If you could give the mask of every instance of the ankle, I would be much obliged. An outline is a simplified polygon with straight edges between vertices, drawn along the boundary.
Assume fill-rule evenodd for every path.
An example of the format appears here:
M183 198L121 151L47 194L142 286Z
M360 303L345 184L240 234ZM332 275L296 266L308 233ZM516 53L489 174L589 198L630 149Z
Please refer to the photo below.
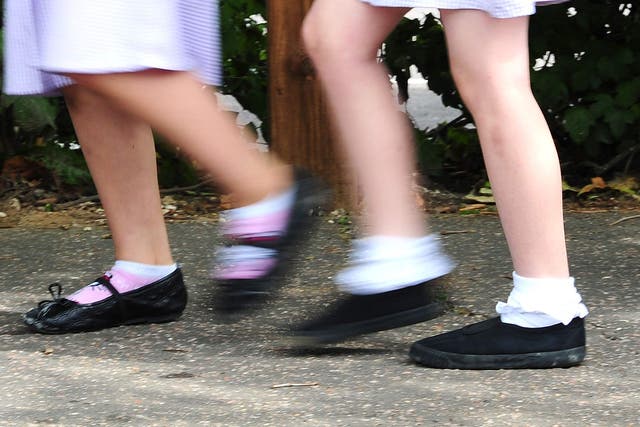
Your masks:
M372 294L392 291L426 282L448 274L453 268L454 264L444 252L438 239L434 234L415 238L410 238L390 236L373 236L358 240L354 244L354 250L349 267L341 272L336 279L342 289L348 292L356 294Z
M575 286L573 277L561 278L529 278L521 276L513 271L513 288L506 303L500 302L496 305L496 310L504 323L509 323L524 327L544 327L559 323L568 324L576 317L584 318L588 313L587 307L582 303L582 299Z
M232 194L232 205L236 208L241 208L257 204L269 198L290 190L295 182L293 167L283 164L272 167L268 169L268 174L261 176L259 181L254 181L252 186L243 188L241 193L237 192Z

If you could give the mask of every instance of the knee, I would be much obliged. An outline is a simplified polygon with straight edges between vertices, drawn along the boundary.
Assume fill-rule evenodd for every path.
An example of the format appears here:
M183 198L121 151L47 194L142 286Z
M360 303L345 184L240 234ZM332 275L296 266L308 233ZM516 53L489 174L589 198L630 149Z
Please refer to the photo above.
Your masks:
M62 89L65 101L69 110L76 111L84 111L91 110L100 100L98 95L86 88L78 84L72 85Z
M322 43L322 36L321 34L320 23L314 18L312 14L309 14L304 20L302 24L301 31L301 36L304 47L308 54L313 57L320 48L320 44Z
M499 68L494 67L478 68L474 70L460 69L452 65L452 74L458 91L467 108L475 116L485 111L494 112L504 107L509 108L515 98L532 97L528 70L523 71L504 66Z
M359 38L350 33L350 29L346 28L342 29L332 28L332 31L328 31L327 28L320 19L315 19L313 15L307 17L303 23L301 33L303 44L307 53L312 60L315 66L321 70L329 67L334 68L344 68L351 69L359 63L376 63L377 47L372 49L362 43L358 43Z
M320 21L310 16L303 22L301 33L303 44L306 51L317 67L327 63L333 62L332 59L340 54L339 44L335 42L335 36L330 36L323 33L322 25Z

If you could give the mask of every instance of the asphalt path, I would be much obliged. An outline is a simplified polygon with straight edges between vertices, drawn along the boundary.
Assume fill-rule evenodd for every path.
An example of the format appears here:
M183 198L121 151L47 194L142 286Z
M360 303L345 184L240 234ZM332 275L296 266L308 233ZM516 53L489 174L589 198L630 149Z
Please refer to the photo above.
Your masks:
M192 223L168 224L175 257L182 264L191 300L182 319L171 324L122 327L91 333L55 336L33 335L20 323L20 314L47 296L46 285L58 280L70 291L92 279L112 263L112 244L102 228L60 230L0 228L0 425L59 425L63 426L112 425L338 426L493 425L574 426L598 425L617 426L640 425L639 302L640 219L631 219L612 225L632 212L568 213L566 223L572 273L591 312L587 322L588 356L580 367L550 370L482 371L433 370L412 364L406 353L412 341L492 316L496 302L508 297L511 267L498 219L494 216L437 215L431 222L458 266L445 285L451 308L445 315L430 322L375 334L314 351L298 352L283 345L282 332L290 324L322 310L337 294L331 279L346 259L349 244L336 225L321 216L310 244L297 254L295 268L285 281L280 294L268 306L237 323L226 323L212 311L213 289L207 278L211 250L217 242L216 224Z

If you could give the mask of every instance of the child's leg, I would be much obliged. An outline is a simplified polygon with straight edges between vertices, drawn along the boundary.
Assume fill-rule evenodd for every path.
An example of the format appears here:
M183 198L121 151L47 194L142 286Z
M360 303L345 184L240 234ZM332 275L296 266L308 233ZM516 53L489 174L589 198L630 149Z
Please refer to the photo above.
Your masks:
M431 295L433 280L448 273L452 267L448 258L443 254L435 237L428 235L425 217L415 202L411 176L415 166L412 132L407 119L399 110L392 95L387 69L376 58L381 44L407 10L398 8L376 8L357 0L316 0L303 26L303 34L308 50L324 86L344 151L361 187L365 202L364 226L366 237L355 243L350 267L337 276L337 281L350 295L328 310L328 314L298 327L294 333L303 342L326 343L365 333L397 327L433 318L439 314L440 308Z
M177 145L198 162L200 166L212 175L218 184L233 195L239 205L246 205L260 200L271 194L276 194L290 187L292 180L290 168L274 160L270 160L253 148L243 139L230 115L220 110L212 93L204 88L190 73L152 70L132 73L102 74L75 74L71 75L78 83L100 94L128 113L147 123Z
M69 86L63 90L79 141L99 194L111 229L115 250L115 263L104 276L63 299L42 305L24 315L26 323L36 331L50 333L76 332L103 328L129 322L166 321L177 318L185 307L186 293L180 272L172 258L160 203L153 137L149 126L130 115L115 108L103 98L88 90L77 86ZM117 293L127 293L126 303L121 303Z
M285 255L290 246L301 244L309 217L308 212L317 201L315 184L312 178L299 173L294 177L290 167L256 150L243 138L230 114L221 111L212 92L204 88L190 73L153 70L139 72L99 75L75 74L71 76L80 84L102 95L124 111L146 122L180 147L210 173L222 188L233 194L234 202L241 207L228 212L225 234L234 244L218 252L217 267L213 276L219 286L220 294L216 304L220 310L237 312L262 302L272 291L285 265Z
M528 43L528 17L508 19L495 19L484 13L475 11L442 11L442 19L445 26L452 71L458 88L477 125L486 165L513 260L515 271L522 276L558 278L568 277L569 273L564 234L560 168L553 140L541 111L530 90Z
M527 31L529 18L495 19L480 11L441 11L446 32L452 71L461 94L474 117L478 130L487 168L514 264L514 287L507 304L499 303L497 308L502 316L469 327L419 341L412 346L411 356L417 361L431 367L470 369L537 368L572 366L581 362L585 354L585 336L583 318L588 313L569 275L563 227L560 167L551 135L530 88Z
M307 48L322 81L348 163L353 168L364 197L366 212L364 220L365 233L371 235L418 237L426 233L425 220L421 212L416 208L411 175L415 168L415 163L412 131L406 118L398 109L391 92L387 68L376 59L381 44L408 10L397 8L377 8L357 0L316 0L303 24L303 35Z
M73 121L76 133L106 214L114 243L116 259L156 265L168 265L173 263L161 207L157 177L155 149L152 132L147 124L113 107L103 98L75 84L64 89L65 99Z

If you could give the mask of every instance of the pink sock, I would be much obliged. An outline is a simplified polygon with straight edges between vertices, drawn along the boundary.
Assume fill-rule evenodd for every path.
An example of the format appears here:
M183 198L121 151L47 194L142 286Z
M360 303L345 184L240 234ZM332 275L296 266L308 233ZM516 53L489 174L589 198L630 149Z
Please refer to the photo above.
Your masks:
M290 213L289 209L283 209L282 211L276 212L262 216L250 218L235 219L229 222L224 232L226 236L237 239L241 239L245 241L256 241L267 240L272 238L276 238L282 235L287 224Z
M217 266L212 273L213 277L220 280L245 279L258 279L268 274L276 266L278 254L276 250L258 246L254 244L277 240L285 233L291 213L291 208L294 202L295 189L290 189L280 194L251 205L227 211L225 215L227 221L224 225L223 235L237 241L233 246L220 249L217 255Z
M157 266L128 262L116 261L116 263L110 270L105 273L105 276L119 293L124 293L132 291L152 283L161 279L176 270L177 264L166 266ZM88 304L97 302L106 299L112 295L108 288L95 282L80 289L65 298L81 304Z
M224 227L223 233L229 237L247 240L278 237L283 234L288 222L295 195L295 187L277 195L269 197L254 204L226 211L223 215L227 221Z

